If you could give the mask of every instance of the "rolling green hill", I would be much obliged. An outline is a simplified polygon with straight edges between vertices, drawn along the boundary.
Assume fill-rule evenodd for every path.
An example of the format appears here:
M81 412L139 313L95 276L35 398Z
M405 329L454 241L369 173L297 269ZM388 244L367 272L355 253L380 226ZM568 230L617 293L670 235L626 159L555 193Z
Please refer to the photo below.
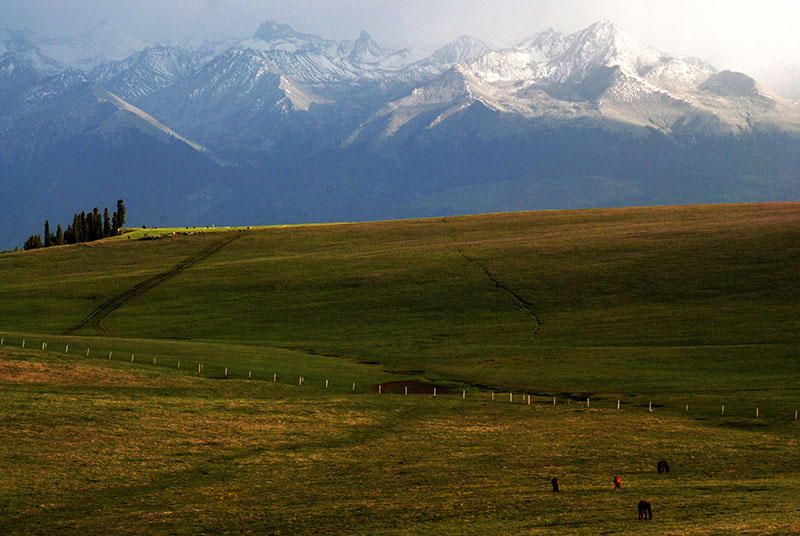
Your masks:
M103 242L0 255L0 382L6 422L1 458L21 462L1 477L7 506L0 516L16 532L59 529L81 534L108 525L121 532L396 533L597 533L602 530L650 534L781 534L800 529L800 509L791 491L800 485L790 463L799 438L793 414L800 404L800 203L522 213L376 223L209 230L140 230ZM438 397L376 396L375 385L410 380L451 393ZM657 518L649 528L628 524L640 495L652 498ZM666 485L650 474L661 455L678 467ZM608 495L607 484L614 472L622 472L629 495ZM544 494L553 475L561 475L568 495ZM126 445L137 438L155 446L152 459ZM67 486L54 486L43 471L56 471ZM110 466L108 475L92 468L92 458ZM509 394L532 394L532 405ZM228 510L213 515L203 504ZM28 477L23 467L41 467Z

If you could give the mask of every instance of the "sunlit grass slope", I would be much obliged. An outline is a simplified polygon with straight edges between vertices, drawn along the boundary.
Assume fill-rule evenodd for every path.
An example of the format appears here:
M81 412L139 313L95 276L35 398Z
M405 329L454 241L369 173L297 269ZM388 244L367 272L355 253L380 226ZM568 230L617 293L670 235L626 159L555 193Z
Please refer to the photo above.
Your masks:
M0 429L0 528L3 534L454 534L596 535L601 533L658 535L751 534L796 534L800 529L800 505L796 498L800 477L796 470L797 426L761 427L722 419L700 420L655 412L491 402L488 396L448 397L354 394L268 382L208 379L176 370L55 352L16 348L0 346L0 401L3 423ZM642 498L652 502L655 518L646 522L636 520L636 503ZM671 474L658 476L654 465L661 458L670 460ZM553 475L562 481L558 495L549 490ZM612 477L622 478L622 490L613 491Z
M226 237L236 238L216 253L126 302L103 322L109 336L130 339L176 339L250 345L329 355L347 362L379 362L385 370L509 389L548 393L692 397L743 397L757 401L761 391L781 385L788 405L800 388L799 331L800 203L627 209L507 214L410 221L223 231L184 236L181 231L160 240L119 239L87 245L0 256L0 320L5 331L58 334L67 330L104 301L166 270ZM91 323L74 334L89 336L103 334Z
M426 220L278 228L138 230L126 236L90 244L0 255L0 534L675 534L800 534L797 460L800 392L800 203L507 214ZM378 383L413 378L452 388L438 397L377 394ZM641 498L653 502L654 520L640 523L635 508ZM657 475L654 464L663 457L673 466L669 476ZM552 477L561 479L561 493L549 491ZM614 475L622 476L622 490L613 491ZM529 406L521 394L535 395Z

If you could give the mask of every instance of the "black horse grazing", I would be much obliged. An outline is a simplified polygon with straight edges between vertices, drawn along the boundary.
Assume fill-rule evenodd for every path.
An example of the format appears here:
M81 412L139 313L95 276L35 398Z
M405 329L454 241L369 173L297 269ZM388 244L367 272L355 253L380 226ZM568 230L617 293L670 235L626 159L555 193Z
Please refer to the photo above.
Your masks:
M554 477L551 481L552 489L553 487L553 492L559 492L559 479Z
M644 519L647 520L652 519L652 511L650 503L646 501L642 500L638 504L638 515L640 520Z
M670 472L670 468L668 462L664 460L660 460L657 465L658 473L660 474L664 473L668 473Z

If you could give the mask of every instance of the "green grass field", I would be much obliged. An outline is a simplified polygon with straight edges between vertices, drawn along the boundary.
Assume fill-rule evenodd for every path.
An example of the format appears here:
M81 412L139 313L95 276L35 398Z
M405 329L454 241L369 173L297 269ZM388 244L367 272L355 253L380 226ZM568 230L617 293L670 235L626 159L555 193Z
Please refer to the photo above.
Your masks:
M0 432L0 533L10 533L489 534L800 534L800 474L795 469L800 426L793 418L800 402L800 203L524 213L356 224L224 229L148 229L96 243L0 255L0 379L3 426ZM378 394L376 385L408 380L425 395ZM654 520L638 522L635 504L644 497L653 503ZM673 473L657 476L654 464L668 458ZM550 492L551 477L561 478L562 492ZM613 475L623 478L623 490L613 491Z

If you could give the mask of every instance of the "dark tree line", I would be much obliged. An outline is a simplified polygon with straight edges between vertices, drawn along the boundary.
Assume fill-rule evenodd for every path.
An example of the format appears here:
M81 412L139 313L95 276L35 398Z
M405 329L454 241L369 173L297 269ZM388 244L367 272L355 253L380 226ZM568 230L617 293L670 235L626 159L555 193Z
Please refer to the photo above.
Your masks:
M104 209L102 216L97 206L90 212L75 213L71 224L68 224L65 231L59 223L53 235L49 222L45 220L43 236L38 234L30 236L23 246L25 250L68 244L73 244L93 241L118 235L126 220L126 211L123 200L117 200L116 210L110 217L108 208Z

